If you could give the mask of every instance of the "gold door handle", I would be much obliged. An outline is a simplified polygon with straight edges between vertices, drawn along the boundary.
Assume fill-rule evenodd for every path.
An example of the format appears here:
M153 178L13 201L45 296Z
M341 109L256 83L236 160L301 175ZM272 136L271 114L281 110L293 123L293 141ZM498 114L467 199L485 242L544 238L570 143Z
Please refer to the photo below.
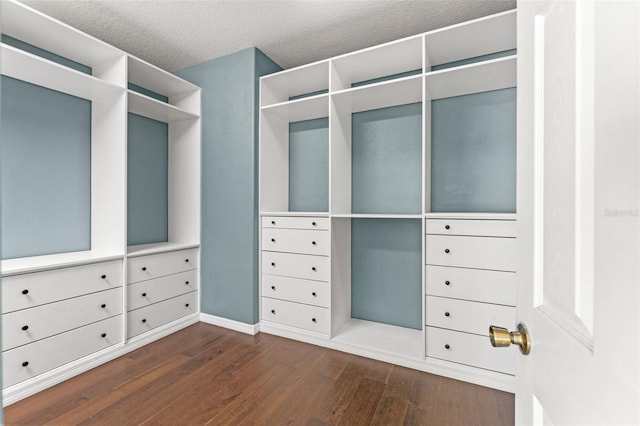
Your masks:
M530 353L531 347L531 337L526 327L523 323L519 323L517 328L518 330L510 333L506 328L494 326L490 326L489 331L489 338L493 347L508 347L511 343L518 345L522 354L527 355Z

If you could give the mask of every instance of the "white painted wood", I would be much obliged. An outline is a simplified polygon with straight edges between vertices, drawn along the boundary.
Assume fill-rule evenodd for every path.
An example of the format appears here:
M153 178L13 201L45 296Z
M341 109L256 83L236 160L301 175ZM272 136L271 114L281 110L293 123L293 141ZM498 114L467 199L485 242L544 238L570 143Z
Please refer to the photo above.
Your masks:
M3 278L15 275L43 271L65 267L80 266L86 264L95 263L114 260L118 259L122 260L123 255L108 254L91 251L83 251L79 252L61 253L49 255L37 256L24 258L6 259L1 261L0 266Z
M191 113L167 103L160 101L131 90L128 90L128 110L129 112L159 121L167 123L175 121L190 120L198 117L197 114Z
M6 388L39 375L53 369L118 343L122 342L122 316L116 316L111 318L79 328L27 345L3 352L2 356L3 366L3 387ZM23 367L24 362L29 364Z
M426 265L426 294L436 296L512 306L516 306L517 273L512 272L505 272L475 269Z
M329 130L330 140L330 168L329 172L330 180L330 208L332 214L347 214L351 213L352 188L352 176L351 172L352 162L352 132L351 128L352 124L352 115L350 110L339 103L332 96L330 107L330 126Z
M516 48L516 9L485 17L429 32L425 34L430 65L438 65L463 59L475 57Z
M515 324L515 307L499 305L494 304L432 296L426 296L426 325L481 335L489 337L489 327L494 324Z
M329 281L330 275L330 259L325 256L316 256L286 253L268 252L262 251L262 273L267 274L284 276L322 281Z
M636 337L640 334L640 214L640 154L638 140L640 53L640 5L636 2L522 2L518 7L518 171L517 204L521 260L519 265L518 320L526 323L532 337L532 348L529 357L518 356L516 403L516 423L577 424L607 425L640 424L640 343Z
M321 94L314 96L280 103L267 106L261 108L262 113L266 116L275 116L283 120L290 122L294 122L319 118L328 117L329 113L329 94Z
M320 230L330 230L330 220L326 217L278 217L264 216L262 219L262 226L265 228L276 228L297 229Z
M123 309L122 298L122 287L113 289L22 310L2 315L2 344L3 350L7 350L30 343L95 322L121 314Z
M389 214L383 213L379 214L373 213L348 213L346 214L332 214L331 217L340 218L366 218L389 219L421 219L423 214Z
M263 321L268 321L287 325L312 331L318 333L329 334L331 329L330 321L331 317L329 310L325 308L263 297L262 302Z
M421 75L417 75L398 79L386 81L369 85L347 89L333 93L331 97L336 104L352 113L419 102L422 102L422 84L423 80Z
M337 331L345 325L351 318L351 220L345 219L332 219L331 255L331 302L332 324L332 336L335 336Z
M199 317L201 322L225 328L240 332L245 334L254 335L258 334L260 331L260 323L254 324L247 324L243 322L236 321L221 317L213 315L201 313Z
M132 283L147 280L198 268L198 258L197 249L183 250L131 258L127 260L127 274L128 276L127 283Z
M266 106L280 103L288 101L290 97L329 89L329 61L325 60L261 77L261 106Z
M4 314L82 295L112 289L122 286L123 277L122 272L122 261L118 260L67 268L58 269L42 272L4 277L2 281L2 313Z
M422 68L422 36L418 35L339 56L330 60L335 72L336 78L332 80L332 92L350 88L352 83L364 81L410 71Z
M516 357L519 353L517 347L492 348L488 341L488 337L433 327L427 327L426 349L428 358L435 358L490 370L511 375L515 374L516 364Z
M426 239L426 262L430 265L451 266L493 270L506 271L515 271L518 260L517 251L518 246L515 238L474 237L460 236L428 235Z
M262 250L269 251L283 252L329 256L330 252L330 232L326 230L310 230L263 228L262 233Z
M426 219L426 234L472 236L503 237L516 237L516 222L507 220L470 220L448 219Z
M300 217L322 217L329 218L330 214L327 212L313 212L307 211L303 212L299 211L261 211L260 214L262 216L277 216Z
M135 310L129 312L127 318L127 337L131 338L150 331L156 328L181 318L198 312L198 308L197 304L198 298L198 292L194 291L177 297L166 300Z
M151 254L155 254L175 251L194 248L198 248L200 244L196 243L163 242L161 243L154 243L128 246L127 251L127 257L129 258L143 256Z
M171 73L154 65L133 56L128 55L128 81L134 84L163 95L169 97L180 94L191 93L199 90L199 87L187 81L182 79ZM197 114L200 109L189 111Z
M426 218L448 219L450 220L454 219L471 220L516 220L517 218L516 213L475 213L437 212L429 212L424 214Z
M357 347L364 348L377 352L413 359L424 359L421 347L423 341L422 330L417 330L404 327L399 327L375 322L353 319L349 319L335 334L333 340L337 342L344 343Z
M187 293L198 290L198 280L199 270L196 269L141 282L134 283L127 286L127 310L130 311Z
M306 280L281 276L262 274L262 296L266 297L328 308L330 307L330 299L331 295L329 282Z
M428 95L432 100L508 88L516 87L516 67L517 59L515 55L507 57L440 70L427 73L425 82Z

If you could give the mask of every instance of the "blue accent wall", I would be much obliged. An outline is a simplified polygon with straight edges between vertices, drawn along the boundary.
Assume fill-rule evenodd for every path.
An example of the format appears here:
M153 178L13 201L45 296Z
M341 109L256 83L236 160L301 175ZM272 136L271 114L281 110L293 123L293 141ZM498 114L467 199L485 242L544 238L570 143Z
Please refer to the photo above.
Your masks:
M1 202L0 206L3 258L14 258L75 251L90 250L91 243L91 102L72 96L10 78L2 75L2 115L0 121L0 146Z
M263 75L282 69L257 49L250 48L179 71L175 74L202 87L202 157L201 306L202 312L250 324L258 323L258 180L258 78Z
M418 214L422 212L422 103L410 104L356 113L352 114L352 213L393 213Z
M144 95L160 101L168 104L169 98L166 96L150 90L138 85L128 82L128 89Z
M129 113L128 117L127 164L127 233L128 245L155 243L168 241L168 124L135 114Z
M289 211L328 212L329 208L329 140L328 117L290 123L289 128Z
M35 46L14 38L4 34L0 37L2 42L8 45L32 54L41 57L86 74L92 74L92 68L83 64L74 61Z
M355 318L422 330L422 236L421 219L390 219L351 219L351 242L352 246L351 263L351 316Z

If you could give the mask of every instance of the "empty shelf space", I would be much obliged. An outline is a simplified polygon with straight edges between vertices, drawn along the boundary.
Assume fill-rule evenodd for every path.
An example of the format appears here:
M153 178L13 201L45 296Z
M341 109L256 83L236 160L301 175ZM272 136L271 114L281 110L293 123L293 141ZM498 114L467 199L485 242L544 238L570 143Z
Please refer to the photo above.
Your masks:
M159 121L169 123L169 122L186 120L198 118L198 115L186 111L170 104L159 101L131 90L128 90L128 104L129 112L153 119Z

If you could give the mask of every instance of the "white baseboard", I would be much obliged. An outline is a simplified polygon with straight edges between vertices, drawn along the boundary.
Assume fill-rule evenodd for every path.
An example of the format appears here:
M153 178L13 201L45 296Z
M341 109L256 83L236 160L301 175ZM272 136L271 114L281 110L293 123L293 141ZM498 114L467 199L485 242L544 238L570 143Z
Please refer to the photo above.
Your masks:
M248 324L241 322L213 315L201 313L200 316L200 321L209 324L218 326L251 335L256 335L260 330L260 324Z
M148 344L200 321L199 314L193 314L170 323L131 339L125 343L120 343L52 370L20 383L14 385L3 390L2 395L3 406L7 406L89 370Z

